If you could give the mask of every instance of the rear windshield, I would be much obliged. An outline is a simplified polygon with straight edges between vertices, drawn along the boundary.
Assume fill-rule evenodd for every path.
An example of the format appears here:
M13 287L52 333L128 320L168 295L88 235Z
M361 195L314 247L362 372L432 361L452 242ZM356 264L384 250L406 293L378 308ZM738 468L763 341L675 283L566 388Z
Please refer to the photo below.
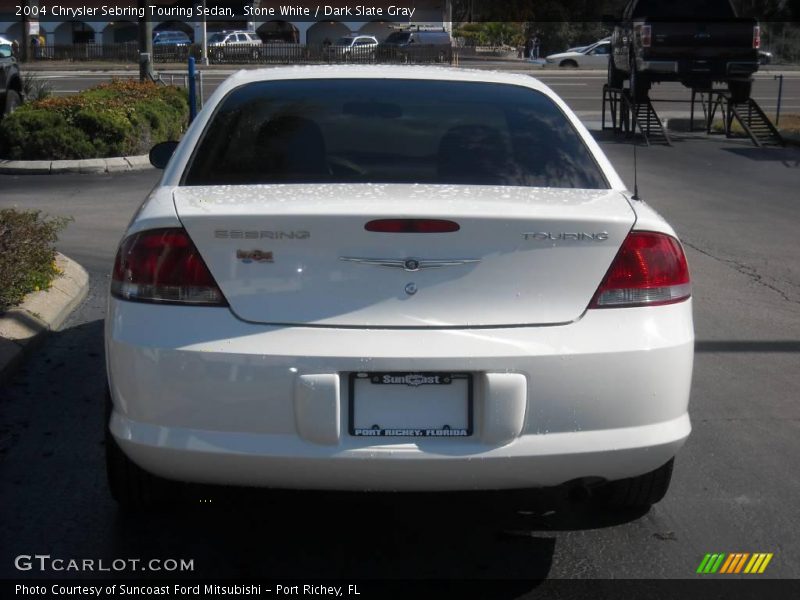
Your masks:
M646 17L663 19L676 18L686 19L697 18L721 18L725 19L734 17L735 13L729 0L640 0L633 12L633 18Z
M259 81L235 89L224 99L210 121L184 175L184 185L212 185L278 183L410 183L531 186L567 188L605 189L609 187L591 154L567 118L547 96L522 86L486 83L377 79Z

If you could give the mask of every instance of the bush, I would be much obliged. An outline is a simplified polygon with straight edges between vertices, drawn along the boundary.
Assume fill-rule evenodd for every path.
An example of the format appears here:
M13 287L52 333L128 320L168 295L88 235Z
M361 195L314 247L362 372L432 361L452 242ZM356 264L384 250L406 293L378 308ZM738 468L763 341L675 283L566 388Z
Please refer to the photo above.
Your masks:
M22 78L22 89L24 98L26 102L41 100L52 96L52 86L49 81L42 79L34 73L30 72L25 72Z
M185 91L175 87L159 86L151 82L141 83L131 80L115 80L67 97L51 97L25 104L0 122L0 157L17 160L40 160L98 158L147 153L154 143L179 138L188 123L188 101Z
M52 279L59 273L55 263L55 244L58 234L71 219L63 218L42 218L39 211L19 211L12 209L1 209L0 214L0 312L21 302L25 295L31 292L49 288Z

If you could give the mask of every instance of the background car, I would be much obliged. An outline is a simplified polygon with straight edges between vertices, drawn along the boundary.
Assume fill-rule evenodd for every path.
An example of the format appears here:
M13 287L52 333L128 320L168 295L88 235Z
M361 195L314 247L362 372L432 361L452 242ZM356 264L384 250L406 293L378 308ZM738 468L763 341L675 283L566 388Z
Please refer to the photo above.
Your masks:
M16 58L13 53L13 41L0 37L0 117L11 113L22 103L23 99L22 82L19 67Z
M209 57L214 60L237 60L258 59L261 55L263 44L258 35L250 31L225 31L213 34L208 39L207 44Z
M378 45L377 37L357 34L351 34L340 38L332 45L325 48L325 56L330 59L338 59L347 61L360 62L364 61L369 62L375 58Z
M391 34L379 45L378 56L392 60L403 59L413 62L449 62L452 57L452 39L449 32L441 30L437 31L429 30L406 30L404 31L396 31Z
M610 40L602 40L593 44L564 52L550 55L546 57L546 63L552 65L556 65L563 68L607 68L610 46Z
M134 505L171 496L172 481L280 488L405 491L497 490L562 485L591 487L607 507L646 507L661 499L669 486L674 457L691 432L688 408L694 348L690 278L683 249L671 227L644 203L634 200L590 133L555 92L529 76L438 67L327 66L238 71L218 88L180 142L156 146L150 158L165 173L127 229L113 265L105 334L109 386L107 456L111 492L121 503Z
M614 20L614 32L612 36L612 59L608 63L607 79L610 88L620 89L627 78L632 98L637 102L647 98L653 83L676 81L691 89L709 90L718 82L726 84L734 105L748 101L752 90L753 75L759 68L759 51L761 43L761 28L753 17L739 17L731 0L718 0L699 2L695 0L630 0L619 19Z
M191 40L185 32L173 30L156 31L153 36L153 46L182 46L191 44Z

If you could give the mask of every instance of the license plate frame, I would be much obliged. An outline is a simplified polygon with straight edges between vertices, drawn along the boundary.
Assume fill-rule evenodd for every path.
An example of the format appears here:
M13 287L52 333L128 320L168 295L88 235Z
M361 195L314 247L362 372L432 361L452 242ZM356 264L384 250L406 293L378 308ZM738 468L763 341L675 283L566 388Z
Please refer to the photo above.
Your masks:
M407 437L428 439L455 438L460 439L472 437L474 430L474 378L472 373L464 372L422 371L383 371L379 372L353 372L349 374L348 399L348 431L351 436L362 438L396 438ZM384 427L379 429L356 427L356 381L369 379L370 385L391 386L407 386L415 388L422 388L432 385L450 385L457 380L466 380L466 405L467 419L466 428L438 428L434 427L424 428L413 426L397 428ZM418 378L433 379L438 377L438 382L422 381ZM384 380L385 375L395 379L388 382Z

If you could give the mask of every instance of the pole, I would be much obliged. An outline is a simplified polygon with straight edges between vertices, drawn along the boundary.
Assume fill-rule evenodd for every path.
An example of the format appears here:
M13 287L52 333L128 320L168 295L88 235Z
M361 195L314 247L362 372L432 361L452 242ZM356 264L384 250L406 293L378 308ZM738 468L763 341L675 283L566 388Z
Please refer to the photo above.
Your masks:
M145 17L139 20L139 67L140 81L153 80L153 69L152 65L153 55L153 45L152 41L153 33L153 24L148 15L149 8L146 0L137 0L137 6L140 12L144 13Z
M782 74L774 76L774 81L776 78L779 82L779 86L777 102L776 115L775 126L777 127L779 125L779 121L781 109L782 91L784 75Z
M22 15L22 38L19 49L19 57L20 62L27 62L30 55L30 45L31 41L30 34L30 24L29 15L25 14L25 9L29 9L30 5L29 0L24 1Z
M196 81L195 58L190 56L188 60L188 82L189 104L190 115L189 116L189 122L191 123L196 116L197 112Z
M206 0L203 0L203 14L201 32L201 60L203 65L209 65L207 42L207 29L206 6Z

